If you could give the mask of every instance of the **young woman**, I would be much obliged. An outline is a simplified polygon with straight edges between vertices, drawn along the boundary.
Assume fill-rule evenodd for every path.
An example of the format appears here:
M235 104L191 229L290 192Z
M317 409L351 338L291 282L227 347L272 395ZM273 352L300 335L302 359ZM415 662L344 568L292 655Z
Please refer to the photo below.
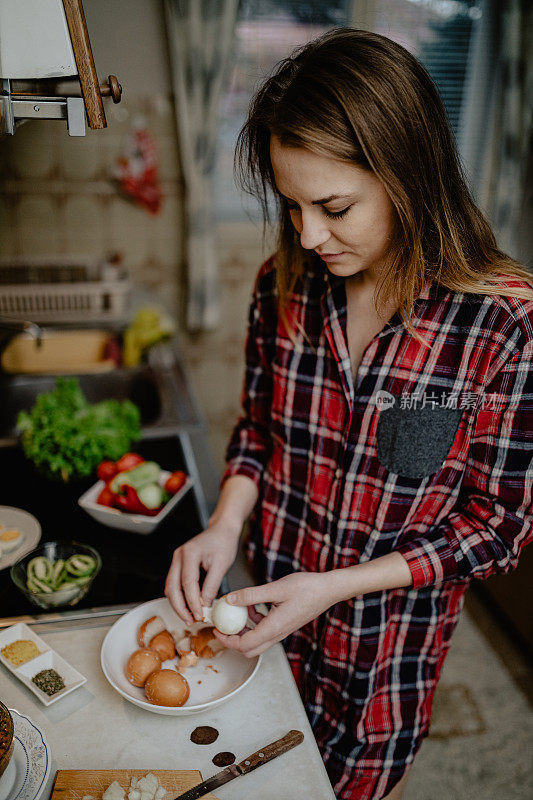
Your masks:
M347 28L326 34L283 62L257 93L239 140L238 156L249 188L256 186L265 206L269 188L280 210L277 253L261 267L255 283L248 327L243 411L229 443L220 499L207 529L175 551L165 590L177 613L190 624L216 596L222 577L235 558L242 526L251 513L245 549L261 585L231 593L236 604L248 605L257 627L238 636L218 636L227 645L251 657L282 640L337 798L356 800L400 799L407 770L429 729L433 697L469 581L515 568L521 548L532 539L533 285L530 273L498 249L490 227L468 194L440 96L424 68L403 48L386 37ZM271 605L264 619L252 607L261 601ZM207 573L200 588L200 567Z

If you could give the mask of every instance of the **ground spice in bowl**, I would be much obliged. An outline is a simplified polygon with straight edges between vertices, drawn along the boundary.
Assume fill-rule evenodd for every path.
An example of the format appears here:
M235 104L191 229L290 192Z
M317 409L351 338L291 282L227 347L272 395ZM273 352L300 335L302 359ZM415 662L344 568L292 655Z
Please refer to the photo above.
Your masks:
M49 696L53 695L65 687L64 681L61 675L54 669L45 669L33 676L31 680L39 689Z
M35 642L28 640L17 640L5 646L1 650L2 655L7 659L15 666L20 666L30 660L41 654Z

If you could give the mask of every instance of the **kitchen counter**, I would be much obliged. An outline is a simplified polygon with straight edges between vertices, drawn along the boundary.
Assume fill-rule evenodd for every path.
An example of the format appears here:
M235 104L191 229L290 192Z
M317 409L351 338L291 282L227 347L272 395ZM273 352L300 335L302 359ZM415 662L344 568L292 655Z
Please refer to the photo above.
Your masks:
M237 761L284 735L291 729L300 729L306 737L301 745L248 775L238 778L214 792L219 799L292 800L296 797L305 797L311 800L334 800L334 795L282 647L278 644L265 653L260 669L249 685L232 699L210 711L184 717L169 717L145 711L124 700L108 683L100 667L100 647L113 620L98 618L73 623L64 621L33 626L34 630L71 664L87 677L87 684L47 708L1 665L1 698L6 705L28 715L43 731L51 748L52 766L49 782L41 800L48 800L56 769L104 769L119 768L158 769L199 769L204 779L220 770L210 761L217 752L228 751L235 753ZM198 725L209 725L218 729L221 735L213 745L197 746L190 741L190 734Z

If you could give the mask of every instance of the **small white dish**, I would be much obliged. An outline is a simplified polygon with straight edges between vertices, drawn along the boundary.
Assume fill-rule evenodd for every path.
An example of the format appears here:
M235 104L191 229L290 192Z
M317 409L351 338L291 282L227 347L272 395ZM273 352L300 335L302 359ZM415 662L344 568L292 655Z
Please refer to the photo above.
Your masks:
M86 683L87 679L67 662L54 650L50 647L24 623L17 623L0 632L0 661L29 689L34 693L45 706L50 705ZM15 666L1 651L5 646L20 639L33 641L41 653L20 666ZM37 687L32 678L43 669L55 669L63 679L66 687L50 696Z
M170 632L177 632L180 639L185 629L194 631L201 627L205 627L204 623L197 623L193 626L186 626L174 611L167 598L160 598L142 604L123 615L108 631L101 648L101 663L104 674L112 687L128 701L148 711L163 715L186 716L209 710L228 700L244 688L258 671L262 656L249 659L235 651L227 649L210 659L200 659L197 666L187 668L183 674L190 685L190 697L182 707L157 706L148 702L143 688L134 687L126 678L125 669L130 655L138 649L137 632L142 622L155 615L160 615ZM173 659L163 662L162 668L175 668L177 661Z
M21 558L36 547L41 537L41 526L37 519L31 514L21 509L15 507L0 505L0 531L11 530L18 530L23 534L23 538L18 546L11 550L4 549L0 542L0 570L11 566Z
M52 761L50 749L43 732L34 724L30 718L13 709L9 709L14 723L14 748L12 757L4 773L0 779L0 800L37 800L46 788Z
M106 526L145 535L152 533L163 520L172 510L193 485L193 479L187 475L187 480L178 492L166 503L158 514L154 516L149 516L129 513L102 505L96 502L100 493L105 486L104 481L98 481L79 498L78 503L85 511L97 521ZM163 486L172 473L162 470L159 479L159 484Z

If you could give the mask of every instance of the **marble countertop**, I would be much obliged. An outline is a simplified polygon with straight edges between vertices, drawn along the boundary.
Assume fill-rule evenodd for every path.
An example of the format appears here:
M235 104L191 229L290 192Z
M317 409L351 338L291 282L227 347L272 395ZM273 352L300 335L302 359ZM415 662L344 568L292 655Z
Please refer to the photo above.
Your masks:
M164 716L146 711L125 700L108 683L100 667L100 649L111 622L105 618L78 622L74 630L55 625L35 625L35 631L66 660L88 678L86 684L47 708L0 664L1 697L4 703L30 717L43 731L50 746L53 760L49 784L41 798L49 798L56 769L100 769L121 768L156 769L199 769L204 779L220 771L211 760L217 752L232 751L239 761L269 743L283 736L291 729L300 729L306 737L301 745L248 775L238 778L216 791L219 800L242 800L252 797L256 800L292 800L296 797L305 797L311 800L334 800L334 795L282 647L278 644L265 653L260 669L249 685L227 702L209 711L185 717ZM204 747L190 742L190 734L198 725L211 725L221 732L216 742Z

